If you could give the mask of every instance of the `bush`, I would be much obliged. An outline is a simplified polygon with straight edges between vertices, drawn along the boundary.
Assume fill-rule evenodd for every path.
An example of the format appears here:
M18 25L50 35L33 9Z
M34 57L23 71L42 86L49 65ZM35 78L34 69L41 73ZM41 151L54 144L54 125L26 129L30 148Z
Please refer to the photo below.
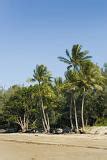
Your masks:
M96 126L107 126L107 118L98 118L96 122Z

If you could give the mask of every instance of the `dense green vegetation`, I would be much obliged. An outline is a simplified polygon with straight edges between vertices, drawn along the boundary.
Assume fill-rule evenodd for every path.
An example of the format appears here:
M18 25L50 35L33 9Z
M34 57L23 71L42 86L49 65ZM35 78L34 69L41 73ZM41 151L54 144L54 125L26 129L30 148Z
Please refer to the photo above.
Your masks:
M107 63L102 70L98 65L93 63L90 56L89 56L87 51L83 51L79 44L73 46L70 53L67 49L65 57L57 57L60 61L66 64L67 68L65 72L65 78L58 77L54 79L51 74L48 70L46 66L42 65L37 65L33 72L33 77L28 81L33 85L27 86L16 86L18 85L11 86L7 91L1 88L0 93L0 128L13 128L17 130L20 129L23 133L33 128L37 129L39 131L44 131L46 134L57 128L63 128L63 130L67 130L68 128L72 131L79 132L85 132L85 126L90 125L90 126L95 125L107 125Z

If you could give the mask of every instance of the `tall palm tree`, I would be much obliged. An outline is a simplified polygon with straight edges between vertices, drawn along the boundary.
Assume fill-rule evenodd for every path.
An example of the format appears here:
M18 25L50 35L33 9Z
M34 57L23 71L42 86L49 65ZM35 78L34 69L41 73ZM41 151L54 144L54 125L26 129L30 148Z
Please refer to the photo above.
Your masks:
M72 129L74 128L74 126L72 120L72 107L74 107L74 111L75 115L74 113L75 117L76 131L78 134L79 130L78 121L77 112L76 97L76 93L78 89L77 83L78 79L78 72L75 72L71 70L69 70L65 73L66 81L66 82L68 86L66 88L68 93L69 92L71 96L70 112L70 121Z
M82 63L82 68L80 73L79 74L79 78L80 78L78 82L78 86L81 90L82 96L81 114L82 126L83 131L85 131L84 118L84 108L85 98L87 94L89 91L90 90L94 91L97 90L102 90L103 88L104 77L102 76L101 71L97 65L92 63L93 62L88 62L83 64Z
M58 59L62 62L66 63L68 66L67 65L67 70L73 69L72 70L75 72L80 72L81 70L82 65L87 62L90 61L91 56L88 56L88 51L81 51L82 46L78 44L74 45L73 46L70 54L68 50L66 50L66 54L67 58L63 57L58 57ZM78 125L77 116L77 112L75 100L74 97L76 97L71 94L71 101L73 97L73 102L75 103L73 103L75 107L75 115L76 127L78 131ZM74 74L76 73L74 73L72 74L70 75L71 74L66 75L70 78L67 79L69 79L68 81L73 78L73 77L74 76L74 78L75 79L77 75L73 75ZM71 104L70 106L70 112L71 112L72 108L71 110ZM70 113L70 117L71 117L71 113ZM70 77L71 75L72 77ZM72 105L72 102L71 103Z
M39 96L39 102L41 107L43 118L42 116L42 121L45 132L50 132L50 125L49 120L48 113L46 113L44 106L43 98L45 90L45 89L47 90L49 85L51 82L51 75L49 71L48 71L46 66L42 65L37 65L35 71L34 69L33 79L32 77L31 82L36 82L37 80L38 84L38 93L37 93Z

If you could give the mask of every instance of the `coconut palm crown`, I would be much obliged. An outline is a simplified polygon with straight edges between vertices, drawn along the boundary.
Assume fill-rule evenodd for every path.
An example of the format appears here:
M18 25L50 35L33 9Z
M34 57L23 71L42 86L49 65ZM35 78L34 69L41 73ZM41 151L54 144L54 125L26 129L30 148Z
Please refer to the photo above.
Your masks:
M74 45L73 46L70 54L69 52L66 48L66 54L67 58L61 57L61 56L57 58L60 60L60 61L66 63L68 65L67 69L71 69L72 68L76 71L78 71L80 69L81 65L81 64L85 63L90 60L91 56L88 56L88 51L87 50L83 51L81 51L82 46L78 44Z

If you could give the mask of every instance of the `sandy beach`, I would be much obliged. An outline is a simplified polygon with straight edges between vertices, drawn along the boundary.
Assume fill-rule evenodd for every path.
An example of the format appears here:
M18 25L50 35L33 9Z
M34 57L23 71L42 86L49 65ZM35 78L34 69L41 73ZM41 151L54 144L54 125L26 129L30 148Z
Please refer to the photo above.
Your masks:
M107 160L107 136L91 135L45 135L39 134L41 135L29 134L0 134L0 160L84 160Z

